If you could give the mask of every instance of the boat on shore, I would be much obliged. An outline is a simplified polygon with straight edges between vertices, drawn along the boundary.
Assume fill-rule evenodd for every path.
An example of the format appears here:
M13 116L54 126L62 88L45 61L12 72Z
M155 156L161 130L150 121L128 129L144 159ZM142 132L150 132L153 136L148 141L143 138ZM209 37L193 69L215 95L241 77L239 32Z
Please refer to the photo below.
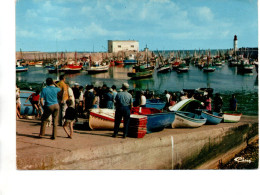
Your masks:
M100 129L107 130L112 130L114 129L115 115L115 110L111 109L107 109L103 108L103 109L98 108L96 109L92 109L90 110L89 121L89 127L93 130L102 130ZM123 128L123 119L120 124L120 128Z
M197 111L201 112L201 116L207 119L206 124L210 124L215 125L219 124L223 119L223 114L215 112L211 112L207 110L199 110Z
M171 127L174 128L196 128L201 126L205 124L206 122L206 118L205 118L200 115L194 113L188 112L179 111L175 111L175 120L172 122Z
M181 111L192 112L196 112L197 109L201 109L202 105L200 101L193 99L185 99L172 106L170 106L169 109L171 111Z
M147 99L146 102L146 107L149 108L154 108L160 110L161 110L165 107L166 103L167 102L162 101L159 99Z
M174 120L175 118L175 113L173 112L161 112L160 110L152 108L142 107L133 107L131 110L131 114L139 115L143 115L147 116L147 133L151 133L161 131L165 128L170 126Z
M223 115L224 121L223 119L224 123L236 123L240 121L242 114L243 113L232 111L225 111Z

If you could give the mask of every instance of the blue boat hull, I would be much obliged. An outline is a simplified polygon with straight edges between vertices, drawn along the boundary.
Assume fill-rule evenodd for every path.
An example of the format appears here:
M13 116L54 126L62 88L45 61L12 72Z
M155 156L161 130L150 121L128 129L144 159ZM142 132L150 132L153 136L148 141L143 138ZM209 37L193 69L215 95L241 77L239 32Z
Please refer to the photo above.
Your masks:
M211 124L215 125L220 123L223 119L223 117L218 113L214 112L211 114L205 111L202 111L201 114L201 116L207 119L206 124Z
M21 110L20 111L21 115L29 115L36 114L36 111L33 113L32 114L33 108L29 100L25 103L26 99L33 93L36 93L33 91L27 91L21 90L20 95L21 106Z
M133 64L137 64L137 60L132 59L130 60L123 60L124 64L127 65Z
M171 125L175 118L175 113L174 112L170 113L158 113L145 115L147 116L147 133L158 132L156 131L161 131L166 127Z
M147 100L146 103L146 107L149 108L154 108L160 110L161 110L165 107L166 103L167 102L162 102L158 100Z

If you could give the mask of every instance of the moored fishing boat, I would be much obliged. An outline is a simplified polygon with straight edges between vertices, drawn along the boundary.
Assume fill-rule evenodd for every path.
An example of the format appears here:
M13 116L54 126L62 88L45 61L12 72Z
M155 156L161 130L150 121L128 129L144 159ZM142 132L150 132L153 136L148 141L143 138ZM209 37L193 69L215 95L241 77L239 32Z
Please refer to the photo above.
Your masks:
M206 72L213 72L217 69L213 66L211 65L205 65L207 66L203 67L203 71Z
M162 65L157 68L157 72L160 73L166 73L170 71L171 71L171 69L170 64L164 64L166 65Z
M187 63L181 63L176 69L177 72L180 73L188 72L189 68L186 64Z
M16 65L16 72L24 72L28 71L28 66L18 65Z
M127 73L128 77L131 77L131 79L139 79L143 78L150 77L152 76L154 71L154 67L149 64L143 64L141 65L137 65L133 67L132 72Z
M132 54L130 54L127 58L123 60L123 64L126 65L130 65L137 64L137 60L136 60L134 55Z
M94 130L94 129L96 130L97 129L110 130L114 129L115 113L115 110L111 109L101 109L97 108L99 109L92 109L90 110L89 123L89 127ZM120 124L120 128L123 128L123 119Z
M254 66L251 64L250 64L248 59L245 59L241 60L241 63L237 65L237 70L242 73L252 73L253 71Z
M223 121L226 123L235 123L240 121L242 114L243 113L232 111L225 111L223 115L224 119Z
M35 63L35 67L43 67L43 61L39 61Z
M173 113L175 113L175 120L171 123L172 128L184 128L186 127L190 128L194 128L199 127L205 124L206 122L206 118L205 118L200 115L189 112L177 111Z
M161 112L160 110L152 108L138 107L133 107L131 110L131 114L139 115L143 115L147 116L147 133L158 132L156 131L161 131L166 127L170 126L174 120L175 118L175 113L173 112Z
M86 68L86 72L87 70L88 74L92 74L104 72L107 72L109 68L109 65L104 65L102 64L101 66L101 64L97 62L93 64Z
M73 73L80 72L82 70L83 66L83 64L78 65L72 64L66 64L68 65L64 65L62 68L62 71L68 73Z

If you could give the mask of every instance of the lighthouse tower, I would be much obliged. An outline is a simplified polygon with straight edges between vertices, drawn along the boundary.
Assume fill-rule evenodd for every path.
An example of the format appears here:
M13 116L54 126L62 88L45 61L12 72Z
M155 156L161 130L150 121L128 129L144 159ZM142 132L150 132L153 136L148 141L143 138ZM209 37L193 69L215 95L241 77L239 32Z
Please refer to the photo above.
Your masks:
M234 48L234 52L238 51L237 50L237 35L235 35L234 38L233 44Z

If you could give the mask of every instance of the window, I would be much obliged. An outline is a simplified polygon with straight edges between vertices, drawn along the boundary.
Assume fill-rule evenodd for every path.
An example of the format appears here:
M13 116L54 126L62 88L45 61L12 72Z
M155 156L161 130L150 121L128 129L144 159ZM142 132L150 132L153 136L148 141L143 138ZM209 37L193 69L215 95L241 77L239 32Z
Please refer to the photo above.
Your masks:
M134 45L131 45L131 48L134 48Z
M121 48L121 45L118 45L118 48Z

